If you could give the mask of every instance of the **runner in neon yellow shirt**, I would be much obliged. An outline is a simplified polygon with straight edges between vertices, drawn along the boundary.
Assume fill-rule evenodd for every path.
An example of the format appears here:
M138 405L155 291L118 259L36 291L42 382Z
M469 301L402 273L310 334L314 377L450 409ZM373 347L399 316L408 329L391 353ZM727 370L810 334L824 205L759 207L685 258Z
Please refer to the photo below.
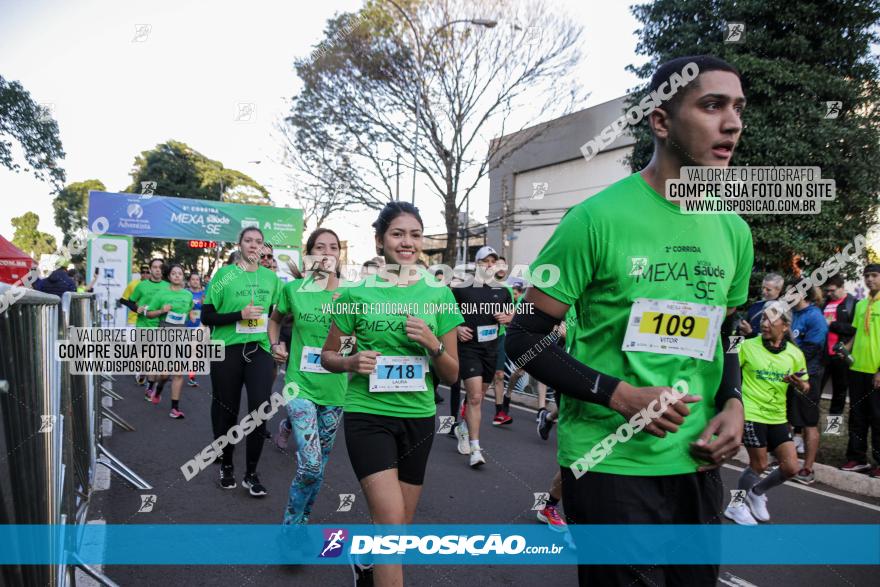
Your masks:
M794 476L799 470L797 455L788 427L786 413L787 391L790 385L798 392L805 395L809 392L810 386L805 356L791 339L792 313L777 301L771 301L766 304L760 324L760 337L750 338L741 344L738 352L742 371L742 388L745 419L743 440L748 452L750 463L739 478L738 487L744 493L726 508L725 516L741 525L755 525L759 521L769 521L766 492ZM764 479L760 478L768 466L768 451L772 451L781 465ZM779 309L779 318L771 321L766 311L774 306Z

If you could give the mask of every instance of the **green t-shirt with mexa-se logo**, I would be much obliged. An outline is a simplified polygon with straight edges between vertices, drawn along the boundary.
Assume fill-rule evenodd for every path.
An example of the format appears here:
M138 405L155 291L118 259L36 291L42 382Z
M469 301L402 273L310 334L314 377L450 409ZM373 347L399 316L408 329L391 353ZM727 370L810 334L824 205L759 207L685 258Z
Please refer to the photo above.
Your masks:
M436 412L433 391L433 374L426 348L408 338L405 329L406 311L412 311L412 315L425 321L435 336L439 338L464 322L451 290L425 271L420 271L421 279L405 287L376 287L388 282L378 276L344 289L334 305L333 321L344 334L356 336L356 351L372 350L380 352L377 367L371 375L353 374L348 384L344 407L345 411L399 417L432 417Z
M332 303L336 291L319 289L313 276L292 281L284 285L276 309L283 314L290 314L293 319L288 363L285 378L285 383L295 382L299 388L298 397L309 400L318 405L327 406L341 406L344 400L347 378L344 373L331 373L322 367L320 361L321 349L325 343L332 319L332 313L326 310Z
M650 187L639 174L633 174L570 209L532 265L555 264L560 268L559 282L539 289L555 299L576 307L577 323L570 350L575 358L600 372L616 377L634 386L671 386L684 380L689 393L703 397L700 402L689 404L691 412L678 432L661 439L644 432L614 446L610 454L598 455L592 449L625 422L623 417L612 409L562 396L558 432L558 463L567 467L578 461L580 469L622 475L651 476L693 473L699 465L689 454L689 443L695 441L715 412L714 397L721 379L724 349L719 332L727 308L745 303L753 264L753 243L748 225L737 215L685 214Z
M269 307L276 304L283 284L272 270L259 266L255 272L247 272L237 265L227 265L219 270L210 283L203 302L204 305L213 305L217 312L221 314L241 311L250 303L263 308L263 315L258 318L249 320L240 320L232 324L227 324L214 327L212 331L212 340L223 340L226 346L251 342L257 342L267 352L271 352L267 331Z

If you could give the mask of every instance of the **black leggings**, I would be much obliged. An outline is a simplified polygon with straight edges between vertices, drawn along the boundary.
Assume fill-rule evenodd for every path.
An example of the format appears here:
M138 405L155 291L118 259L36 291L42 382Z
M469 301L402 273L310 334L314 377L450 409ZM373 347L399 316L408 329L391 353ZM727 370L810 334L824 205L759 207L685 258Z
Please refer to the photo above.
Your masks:
M214 439L228 434L230 428L239 422L239 408L241 400L242 384L247 388L247 409L250 413L269 399L274 378L273 372L274 362L271 356L256 343L226 345L224 361L213 364L210 372L213 394L211 413ZM246 473L255 473L265 440L265 423L261 423L246 439ZM224 466L232 466L234 445L230 443L223 448L222 462Z

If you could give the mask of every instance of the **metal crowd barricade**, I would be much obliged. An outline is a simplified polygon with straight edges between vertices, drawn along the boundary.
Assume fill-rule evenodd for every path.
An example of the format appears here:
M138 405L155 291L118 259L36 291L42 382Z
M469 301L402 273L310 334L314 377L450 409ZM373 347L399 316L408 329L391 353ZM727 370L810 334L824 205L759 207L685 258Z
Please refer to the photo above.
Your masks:
M53 360L61 326L58 297L30 290L0 284L0 295L15 301L0 316L0 456L0 524L63 524L63 497L64 471L62 456L66 424L61 411L61 371L59 363ZM64 581L65 571L64 566L11 565L0 567L0 582L7 585L35 586L60 585ZM12 552L23 545L9 544L2 547ZM49 549L58 549L61 544L49 544Z
M122 399L112 388L113 377L105 374L71 374L70 363L56 360L55 344L61 338L67 338L70 327L91 327L101 325L94 294L65 293L63 298L0 283L0 298L12 302L0 316L0 524L61 525L71 537L67 542L48 545L59 557L64 544L79 544L93 493L98 464L103 464L138 489L151 489L150 485L110 453L102 443L102 416L128 430L135 428L102 403L103 396ZM67 553L72 565L0 565L0 584L29 586L64 586L75 583L74 568L78 568L106 586L115 587L114 582L76 557L75 553ZM18 545L2 545L13 553Z

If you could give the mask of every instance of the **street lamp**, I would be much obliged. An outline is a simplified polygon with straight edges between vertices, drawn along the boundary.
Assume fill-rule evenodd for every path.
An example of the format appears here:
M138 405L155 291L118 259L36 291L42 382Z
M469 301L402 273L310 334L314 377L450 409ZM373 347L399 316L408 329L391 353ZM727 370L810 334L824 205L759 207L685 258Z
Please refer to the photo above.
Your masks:
M413 34L417 51L417 74L419 86L416 98L415 120L416 126L412 144L413 166L413 180L411 201L413 205L415 200L417 165L417 146L420 127L420 108L421 88L423 73L424 45L429 47L434 38L441 30L458 23L467 23L488 28L493 28L498 24L496 20L479 18L469 19L458 19L447 22L435 28L428 39L428 43L423 45L417 29L407 13L396 3L392 0L388 0L404 17Z

